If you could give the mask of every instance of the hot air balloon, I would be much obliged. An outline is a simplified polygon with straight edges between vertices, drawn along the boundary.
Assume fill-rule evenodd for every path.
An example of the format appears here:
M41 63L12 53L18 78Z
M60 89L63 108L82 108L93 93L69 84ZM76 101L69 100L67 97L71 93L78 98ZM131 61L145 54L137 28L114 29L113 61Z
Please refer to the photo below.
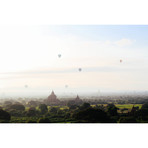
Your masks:
M23 86L26 88L28 88L28 85Z
M61 58L61 54L58 54L58 57Z
M122 60L120 58L120 63L122 63Z
M78 69L80 73L82 70L81 68Z

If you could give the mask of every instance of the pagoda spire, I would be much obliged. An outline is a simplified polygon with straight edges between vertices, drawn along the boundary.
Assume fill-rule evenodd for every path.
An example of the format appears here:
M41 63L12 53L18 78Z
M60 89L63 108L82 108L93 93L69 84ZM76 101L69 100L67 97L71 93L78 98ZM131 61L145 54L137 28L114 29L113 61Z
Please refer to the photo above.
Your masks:
M77 93L76 101L77 100L79 100L80 99Z
M51 95L55 95L54 91L52 89Z

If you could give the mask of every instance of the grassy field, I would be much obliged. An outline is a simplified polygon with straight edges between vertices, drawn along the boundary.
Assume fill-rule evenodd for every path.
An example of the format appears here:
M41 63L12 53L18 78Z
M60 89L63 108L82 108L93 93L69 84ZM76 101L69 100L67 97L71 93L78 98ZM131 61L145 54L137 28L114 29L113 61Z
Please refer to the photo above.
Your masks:
M133 105L135 106L133 107L137 107L138 106L140 110L142 106L142 104L115 104L116 107L120 109L127 108L128 109L132 109ZM102 106L107 106L107 104L103 104L104 105ZM90 105L93 107L95 107L95 105ZM98 105L102 105L102 104L98 104Z
M123 111L125 113L129 112L129 110L130 112L133 106L134 105L134 107L137 107L138 106L140 110L142 106L142 105L143 104L115 104L116 107L119 108L118 113L121 113L122 112L121 110L125 108L128 110ZM103 106L107 106L107 104L103 104ZM95 105L90 105L93 107L95 107ZM100 105L102 104L97 104Z
M137 107L138 106L140 110L142 106L142 104L135 104L136 105L133 104L115 104L117 108L121 109L125 108L130 109L132 109L133 105L135 106L133 107Z

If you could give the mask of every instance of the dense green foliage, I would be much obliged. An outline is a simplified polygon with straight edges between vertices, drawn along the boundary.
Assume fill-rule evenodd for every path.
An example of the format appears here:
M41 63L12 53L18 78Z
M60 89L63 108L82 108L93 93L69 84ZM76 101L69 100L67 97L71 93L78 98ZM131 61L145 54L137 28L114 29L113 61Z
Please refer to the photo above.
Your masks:
M104 105L103 103L99 104L97 100L95 101L82 101L84 102L78 104L72 100L69 101L63 105L64 103L60 105L51 105L51 106L38 101L29 101L29 103L24 103L26 102L22 100L23 104L20 103L15 101L5 101L2 105L1 103L0 112L0 122L3 123L56 123L148 123L148 102L145 101L143 104L133 104L126 102L125 105L120 99L118 103L116 103L112 100L109 101L111 102L104 101ZM122 104L118 104L121 103L122 102Z
M9 122L11 118L11 116L8 112L1 109L0 110L0 121L3 122Z

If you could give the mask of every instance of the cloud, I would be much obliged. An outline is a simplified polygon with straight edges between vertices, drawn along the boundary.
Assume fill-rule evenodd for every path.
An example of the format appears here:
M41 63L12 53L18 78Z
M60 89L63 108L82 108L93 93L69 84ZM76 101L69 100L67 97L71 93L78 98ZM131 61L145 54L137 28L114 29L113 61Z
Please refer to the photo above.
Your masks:
M33 77L37 76L39 78L43 77L43 74L45 77L46 73L49 77L49 74L64 74L73 73L73 74L78 73L82 73L85 72L83 73L94 72L115 72L132 71L136 71L140 69L128 67L122 67L122 68L118 66L97 66L95 67L82 67L82 71L80 72L79 72L78 68L70 68L60 69L62 68L56 69L45 69L43 70L41 69L29 71L16 72L12 72L0 73L0 80L3 79L11 79L22 78Z
M124 46L131 45L134 41L129 39L123 38L125 39L122 39L118 41L115 42L116 45L120 46Z
M123 39L115 41L109 41L109 40L105 42L107 45L113 45L120 46L122 46L120 47L125 46L131 45L136 41L134 40L123 38Z

